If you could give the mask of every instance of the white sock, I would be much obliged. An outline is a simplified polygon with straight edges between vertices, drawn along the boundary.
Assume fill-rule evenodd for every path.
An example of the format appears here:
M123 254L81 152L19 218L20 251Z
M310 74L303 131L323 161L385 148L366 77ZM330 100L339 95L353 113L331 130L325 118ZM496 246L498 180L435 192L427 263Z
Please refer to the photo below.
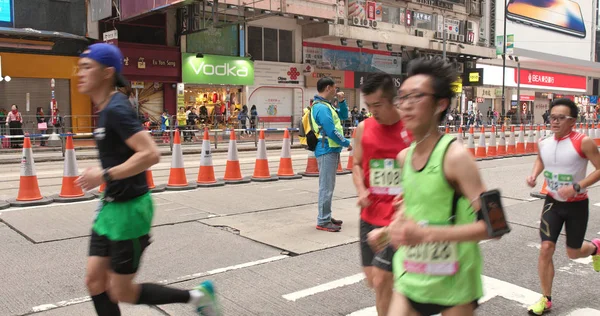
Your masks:
M205 297L204 293L198 290L194 289L194 290L189 291L190 295L190 302L188 303L195 305L199 305L202 299L203 298Z

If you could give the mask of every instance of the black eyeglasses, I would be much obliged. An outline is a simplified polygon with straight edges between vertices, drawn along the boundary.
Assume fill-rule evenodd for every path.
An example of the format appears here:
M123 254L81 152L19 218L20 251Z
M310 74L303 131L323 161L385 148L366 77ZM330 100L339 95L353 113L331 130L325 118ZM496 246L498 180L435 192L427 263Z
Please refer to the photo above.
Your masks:
M417 103L421 101L426 97L429 96L436 97L436 95L432 93L428 93L418 92L417 93L413 93L405 95L399 96L397 99L399 104L403 104L404 102L408 101L411 103Z

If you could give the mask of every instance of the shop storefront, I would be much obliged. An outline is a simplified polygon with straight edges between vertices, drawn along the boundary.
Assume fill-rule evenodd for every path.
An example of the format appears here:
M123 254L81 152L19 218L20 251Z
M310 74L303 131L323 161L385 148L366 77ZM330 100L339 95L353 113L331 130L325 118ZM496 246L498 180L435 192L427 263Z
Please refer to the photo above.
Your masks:
M254 64L248 58L212 55L205 55L193 53L182 53L182 80L184 84L184 98L178 106L198 108L205 107L209 117L227 118L231 122L237 110L241 109L244 101L246 100L245 87L254 85Z
M181 56L178 48L174 47L125 43L119 41L118 45L122 52L124 57L124 63L123 74L130 81L133 92L138 101L138 113L141 115L147 115L152 121L158 121L164 109L174 115L176 107L176 84L180 82L181 74Z
M582 95L586 93L587 83L587 78L583 76L565 74L521 68L518 72L516 68L506 67L505 72L505 93L507 101L505 107L507 114L511 111L521 111L521 118L528 122L536 124L543 122L542 115L548 108L551 101L557 95L569 95L574 97ZM493 65L478 64L476 68L482 68L484 72L483 85L500 89L502 85L502 67ZM496 105L498 100L496 97Z
M254 105L256 105L261 124L260 126L275 128L292 126L292 122L297 122L302 113L304 101L312 96L305 95L304 80L302 65L300 64L269 62L257 61L254 65L254 85L246 87L247 102L245 103L249 109Z
M91 118L92 112L92 106L89 97L83 95L78 92L76 76L78 57L28 54L0 53L0 60L3 77L8 76L12 79L8 82L4 80L0 83L0 107L9 110L12 103L18 105L20 112L26 117L34 117L38 107L42 107L46 114L50 114L50 105L52 94L51 79L55 79L55 97L59 112L64 121L65 125L73 127L73 132L90 132L92 124Z

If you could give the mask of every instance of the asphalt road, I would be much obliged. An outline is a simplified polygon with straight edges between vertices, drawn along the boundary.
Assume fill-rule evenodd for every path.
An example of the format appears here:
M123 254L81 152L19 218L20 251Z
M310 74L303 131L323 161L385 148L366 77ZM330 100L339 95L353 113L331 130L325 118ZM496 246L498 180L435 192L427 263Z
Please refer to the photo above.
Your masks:
M318 179L313 178L265 183L255 183L154 194L157 207L153 232L154 241L145 254L138 282L160 282L183 288L190 288L206 279L214 279L226 315L337 315L374 316L374 295L365 285L360 269L358 246L358 212L350 174L337 177L334 200L334 216L344 220L344 227L341 233L328 233L315 230ZM0 212L0 315L95 315L84 285L84 271L92 213L98 200L25 208L10 208ZM523 179L530 172L534 157L522 157L477 162L488 188L500 188L513 231L501 240L481 243L485 261L484 272L485 294L477 315L527 315L524 306L538 299L539 291L536 266L539 244L538 227L542 201L531 197ZM555 258L556 275L553 296L554 308L551 315L600 315L600 303L595 292L600 286L599 275L591 268L591 259L570 260L566 257L563 237L557 246ZM59 192L62 173L62 163L41 163L36 166L42 192L46 196ZM123 315L194 315L190 306L179 304L148 307L122 305ZM19 165L4 165L0 174L0 199L15 197L18 188ZM600 201L600 186L590 189L591 214L586 237L590 239L600 234ZM167 156L153 169L156 184L166 183L170 164ZM191 182L198 176L199 155L185 155L186 173ZM255 154L240 153L243 175L252 175ZM305 169L306 151L293 150L295 172ZM216 153L214 159L217 176L222 176L226 157ZM271 171L276 173L279 151L269 153ZM97 162L80 161L80 170Z

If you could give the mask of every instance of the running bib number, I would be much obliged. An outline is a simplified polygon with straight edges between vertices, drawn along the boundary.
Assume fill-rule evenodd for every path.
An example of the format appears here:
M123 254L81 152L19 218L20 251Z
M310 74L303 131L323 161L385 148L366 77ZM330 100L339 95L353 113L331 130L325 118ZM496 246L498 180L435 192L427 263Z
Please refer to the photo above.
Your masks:
M369 181L370 185L370 191L372 194L391 195L397 195L402 193L401 180L401 169L395 159L371 159L369 163L370 173Z
M573 175L565 174L553 174L552 172L548 171L544 171L544 177L546 178L547 186L549 190L554 192L558 191L559 188L566 185L572 185L573 183Z
M407 272L419 274L436 275L454 275L458 270L458 256L457 243L445 242L438 243L433 243L423 244L412 247L408 247L405 252L404 264L404 268Z

